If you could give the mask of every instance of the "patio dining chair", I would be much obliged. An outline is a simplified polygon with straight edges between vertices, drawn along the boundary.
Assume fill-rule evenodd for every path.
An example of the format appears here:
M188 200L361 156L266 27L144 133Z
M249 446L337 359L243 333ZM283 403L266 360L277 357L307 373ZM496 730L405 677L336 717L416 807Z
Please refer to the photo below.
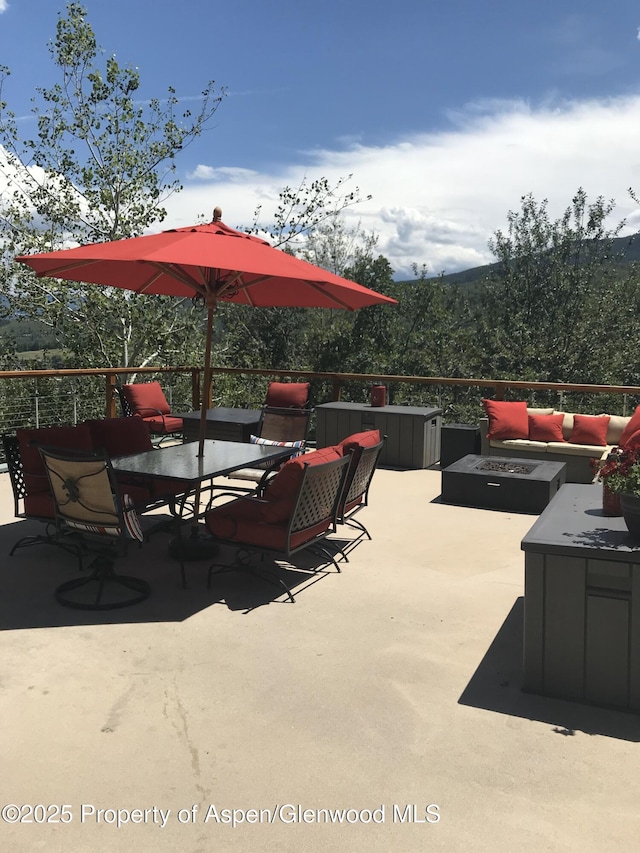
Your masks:
M360 531L359 535L351 544L351 548L360 538L365 537L371 540L371 535L363 523L354 517L359 512L368 505L368 499L369 489L385 442L384 438L373 444L366 444L365 432L360 438L347 438L341 444L343 452L350 454L351 461L343 492L340 499L337 511L337 523L353 527ZM375 433L370 440L375 442ZM345 550L341 549L345 557Z
M312 410L307 408L287 408L263 406L257 434L249 436L251 443L276 446L290 447L292 451L292 458L304 452L311 418ZM255 490L257 485L265 480L265 474L273 474L283 463L272 464L266 463L262 466L248 467L231 473L228 478L249 481L255 484L250 487L230 487L230 491L248 493Z
M236 547L235 561L230 564L213 563L209 568L207 582L209 588L213 576L224 572L241 571L251 572L284 589L290 601L295 601L291 590L278 574L264 567L265 553L281 554L288 562L297 553L305 549L320 555L340 572L339 567L330 549L322 541L336 530L336 513L348 469L350 457L342 457L333 449L327 448L287 462L278 473L261 498L254 495L236 498L208 511L205 517L206 527L218 540ZM260 565L251 563L251 553L260 555Z
M160 437L160 442L169 437L177 438L183 435L183 419L171 414L171 408L158 381L126 384L115 387L120 401L122 413L125 417L140 417L147 426L151 435Z
M55 506L55 522L60 535L70 530L81 536L85 550L95 558L88 571L58 586L55 591L57 601L66 606L78 609L103 610L118 608L138 603L150 595L149 585L140 578L117 574L114 569L114 562L126 552L128 544L134 541L142 543L144 538L137 515L127 496L121 497L113 469L107 454L53 450L41 447L40 452L49 480Z
M58 547L74 555L78 561L79 566L82 570L82 547L72 531L60 531L55 524L55 517L48 502L41 499L39 494L29 494L23 463L20 453L19 439L16 435L2 434L2 444L14 500L14 513L16 518L39 522L44 525L44 531L23 536L13 544L8 556L13 556L16 550L34 545L44 544Z

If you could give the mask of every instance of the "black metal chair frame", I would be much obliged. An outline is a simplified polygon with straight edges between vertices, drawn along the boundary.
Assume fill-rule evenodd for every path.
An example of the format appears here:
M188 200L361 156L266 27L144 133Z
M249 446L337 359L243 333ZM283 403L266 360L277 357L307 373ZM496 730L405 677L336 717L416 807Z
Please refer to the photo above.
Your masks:
M88 552L96 556L88 573L63 583L56 588L55 595L58 602L70 608L102 611L136 604L148 597L150 588L146 581L136 577L118 574L114 571L114 561L125 553L128 545L131 541L126 532L125 512L112 466L107 455L99 452L87 453L62 452L41 447L40 452L49 478L56 511L56 525L60 534L71 530L80 536ZM92 480L102 487L104 495L111 494L108 503L98 509L86 503L83 494L83 484ZM119 530L116 535L107 535L98 531L105 526ZM115 591L118 597L104 599L107 588ZM86 596L90 589L95 591L90 598ZM77 598L73 593L81 593Z
M230 565L214 563L209 567L206 587L210 588L212 575L235 571L249 571L275 585L281 585L291 602L295 600L290 588L278 575L264 568L251 564L250 559L252 553L259 553L263 563L266 553L281 554L289 561L292 555L303 550L308 550L323 557L340 572L340 568L333 554L324 543L327 537L336 531L338 505L343 491L350 461L350 456L316 465L304 464L301 482L296 495L292 513L287 525L285 549L281 550L251 543L242 542L232 538L219 540L236 547L235 561ZM331 523L327 530L313 536L298 546L291 547L291 539L294 534L311 529L327 519ZM254 496L236 498L236 500L262 500Z
M83 567L83 556L84 550L81 542L75 532L70 530L60 531L56 524L55 519L47 516L38 516L27 513L24 507L27 494L24 472L17 436L9 434L2 434L2 443L13 493L15 518L40 522L45 525L45 532L41 534L33 534L22 537L14 544L9 552L9 556L13 556L16 550L34 545L52 545L62 549L76 557L81 571Z
M371 535L363 523L354 517L359 512L368 506L368 497L370 485L385 442L385 437L377 444L363 449L353 471L349 470L336 515L337 524L342 524L356 529L360 531L359 535L344 548L340 548L343 558L348 561L347 550L353 548L361 538L365 537L371 540ZM360 497L360 502L350 510L345 509L348 505Z

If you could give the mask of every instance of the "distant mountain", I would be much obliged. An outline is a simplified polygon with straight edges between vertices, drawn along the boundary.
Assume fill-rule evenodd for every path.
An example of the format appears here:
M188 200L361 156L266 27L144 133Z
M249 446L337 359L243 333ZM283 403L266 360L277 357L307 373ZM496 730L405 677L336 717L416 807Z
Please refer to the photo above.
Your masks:
M625 265L640 261L640 233L624 237L615 238L612 242L611 256L614 264ZM438 278L445 283L452 284L468 285L473 284L485 278L499 267L499 263L494 263L440 276L429 277L430 280ZM412 283L416 280L408 280L400 283Z

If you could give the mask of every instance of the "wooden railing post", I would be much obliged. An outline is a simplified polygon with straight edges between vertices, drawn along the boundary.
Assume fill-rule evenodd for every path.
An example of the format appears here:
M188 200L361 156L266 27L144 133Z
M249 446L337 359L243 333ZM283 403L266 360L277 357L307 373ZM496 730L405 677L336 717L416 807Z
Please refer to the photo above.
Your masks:
M200 397L200 368L193 368L191 372L192 382L192 397L193 411L198 411L200 408L201 395Z
M105 417L109 419L117 417L115 396L116 378L116 374L112 373L107 373L105 377L105 382L106 386L105 390L106 404L106 410Z
M332 401L336 401L336 402L341 400L341 395L342 383L339 377L334 377L332 389Z

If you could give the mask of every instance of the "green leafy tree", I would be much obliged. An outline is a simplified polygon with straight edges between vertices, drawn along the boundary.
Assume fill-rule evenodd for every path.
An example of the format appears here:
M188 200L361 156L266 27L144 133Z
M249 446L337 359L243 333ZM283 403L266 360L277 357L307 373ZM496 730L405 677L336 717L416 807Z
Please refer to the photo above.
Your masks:
M489 245L499 263L483 290L477 313L480 375L553 381L600 382L602 364L612 339L603 334L601 310L619 273L614 262L611 243L625 223L609 228L607 222L614 209L614 203L601 197L589 204L585 192L580 188L561 217L556 220L549 218L546 200L538 204L531 195L522 197L520 211L508 213L508 232L497 231Z
M60 344L71 353L75 365L123 365L176 360L172 341L180 341L183 363L193 354L183 347L201 325L199 313L189 303L161 297L138 297L116 288L77 285L36 278L22 266L11 263L14 255L34 250L45 251L71 244L117 239L139 235L166 216L164 201L181 187L175 176L175 157L199 136L219 104L223 94L215 92L213 81L205 87L198 113L181 112L173 88L165 100L153 99L145 104L134 99L141 82L137 68L120 66L114 57L102 58L83 6L69 2L65 16L59 16L56 38L50 45L51 57L61 80L49 88L39 88L32 109L37 121L37 135L32 139L21 139L15 117L3 98L10 71L4 67L0 75L0 142L3 146L9 189L0 201L0 225L4 239L5 313L39 319L56 332Z

